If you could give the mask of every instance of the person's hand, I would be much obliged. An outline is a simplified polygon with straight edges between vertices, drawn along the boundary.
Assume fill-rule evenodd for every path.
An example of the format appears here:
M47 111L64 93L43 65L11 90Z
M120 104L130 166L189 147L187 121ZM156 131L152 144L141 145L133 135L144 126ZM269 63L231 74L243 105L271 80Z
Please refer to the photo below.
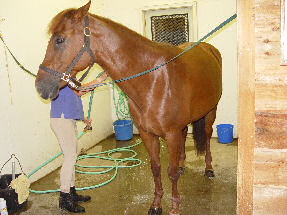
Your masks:
M103 74L98 78L86 84L83 84L82 87L88 87L94 84L99 84L105 80L106 80L107 76L107 75L104 71ZM76 95L80 97L85 94L93 90L95 88L87 88L86 90L82 90L80 91L75 89L73 90Z
M104 79L105 81L107 77L107 73L106 72L102 72L104 73L98 78L98 80L100 83L104 81Z
M87 117L84 117L84 120L83 120L86 125L84 129L85 132L89 130L92 130L92 128L91 124L92 120L91 119L87 119Z
M89 92L89 90L77 91L79 90L74 90L74 93L78 96L80 97L85 94Z
M88 119L87 117L84 117L84 123L88 126L86 127L91 127L92 119Z

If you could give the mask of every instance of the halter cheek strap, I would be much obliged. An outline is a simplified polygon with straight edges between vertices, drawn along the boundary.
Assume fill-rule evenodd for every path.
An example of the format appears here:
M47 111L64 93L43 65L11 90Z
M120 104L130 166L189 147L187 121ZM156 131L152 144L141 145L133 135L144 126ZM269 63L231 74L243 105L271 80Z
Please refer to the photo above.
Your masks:
M68 83L68 85L72 87L73 88L77 88L81 86L81 82L87 75L94 64L95 62L95 57L90 47L90 33L88 14L84 19L84 26L85 24L84 31L84 43L82 47L77 55L69 66L65 73L61 73L59 72L46 67L44 65L40 65L39 68L55 76ZM72 70L81 57L84 53L84 52L88 52L92 60L92 62L87 70L82 76L78 81L74 78L72 78L70 74Z

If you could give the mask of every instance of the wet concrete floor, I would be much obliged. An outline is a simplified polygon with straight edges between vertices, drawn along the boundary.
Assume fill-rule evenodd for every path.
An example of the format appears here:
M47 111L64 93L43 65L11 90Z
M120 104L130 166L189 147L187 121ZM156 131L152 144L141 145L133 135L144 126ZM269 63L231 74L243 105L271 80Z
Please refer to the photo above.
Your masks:
M213 158L213 165L216 176L213 180L204 177L204 156L198 157L196 155L191 136L188 136L186 146L186 173L180 177L178 184L179 191L181 195L181 204L180 206L182 215L236 215L236 184L237 150L237 139L229 144L222 144L218 143L216 138L212 138L211 147ZM86 208L86 215L146 215L153 199L154 187L153 178L150 170L149 159L143 144L131 148L138 153L137 158L141 159L142 163L140 166L131 168L120 168L115 179L109 183L98 188L82 191L78 191L80 194L92 196L92 201L80 204ZM30 193L27 207L24 211L18 212L15 214L28 215L48 215L69 214L58 209L58 203L59 193L39 194ZM168 157L166 144L162 141L161 147L162 182L165 194L162 200L163 215L167 215L171 206L171 184L167 175ZM136 134L131 141L116 141L113 136L101 142L94 147L87 151L88 154L112 149L132 145L140 138ZM82 187L93 186L104 182L112 177L114 170L109 173L100 175L76 174L76 187ZM36 190L55 189L59 189L59 169L33 184L31 188ZM96 158L89 158L87 159L78 161L78 164L89 165L113 165L113 162L106 160L100 160ZM132 155L130 152L118 152L111 155L116 158L128 157ZM127 166L137 163L135 162L127 162L123 164ZM86 169L83 171L99 171L102 169Z

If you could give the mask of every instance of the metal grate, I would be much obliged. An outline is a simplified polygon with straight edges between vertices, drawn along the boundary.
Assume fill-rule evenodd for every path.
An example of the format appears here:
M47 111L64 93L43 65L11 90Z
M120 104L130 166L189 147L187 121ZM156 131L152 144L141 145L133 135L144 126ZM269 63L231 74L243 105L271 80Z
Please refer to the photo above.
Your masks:
M151 19L151 24L152 40L159 42L164 42L169 43L174 45L178 45L189 41L189 30L188 15L187 13L185 14L176 14L170 15L156 16L152 16Z

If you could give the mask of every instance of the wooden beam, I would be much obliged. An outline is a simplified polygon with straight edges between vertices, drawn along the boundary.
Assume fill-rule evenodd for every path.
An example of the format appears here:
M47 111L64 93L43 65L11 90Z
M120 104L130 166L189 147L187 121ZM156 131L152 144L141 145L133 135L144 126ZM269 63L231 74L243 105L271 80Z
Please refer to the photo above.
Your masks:
M238 84L239 88L238 101L239 106L238 117L238 161L237 184L237 215L252 215L253 211L253 187L254 165L255 121L254 123L255 113L255 66L254 62L255 54L255 42L254 38L255 33L254 31L255 27L254 22L254 0L237 0L237 7L238 45Z

